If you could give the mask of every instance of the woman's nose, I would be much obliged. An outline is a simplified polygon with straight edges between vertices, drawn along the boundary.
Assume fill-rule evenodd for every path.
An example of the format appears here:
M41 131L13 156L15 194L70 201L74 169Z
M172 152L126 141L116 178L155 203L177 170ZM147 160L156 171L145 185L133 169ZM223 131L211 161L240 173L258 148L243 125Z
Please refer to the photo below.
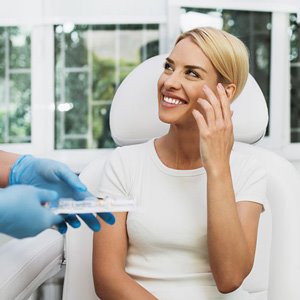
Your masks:
M180 74L176 73L178 72L174 72L171 74L169 74L164 83L165 87L169 89L179 89L181 85Z

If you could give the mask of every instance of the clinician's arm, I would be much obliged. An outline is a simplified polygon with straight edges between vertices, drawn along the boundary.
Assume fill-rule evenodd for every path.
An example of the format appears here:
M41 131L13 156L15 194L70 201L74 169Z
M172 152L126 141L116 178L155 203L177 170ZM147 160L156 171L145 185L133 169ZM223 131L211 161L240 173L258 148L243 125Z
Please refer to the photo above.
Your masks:
M157 299L142 287L125 272L125 264L126 260L128 243L127 238L126 223L127 213L115 213L116 221L115 225L111 227L105 224L103 224L100 232L94 234L93 249L93 274L96 294L103 300L134 300L138 299L145 300L152 300Z
M233 131L231 118L232 114L230 110L230 102L223 86L219 84L217 88L217 96L208 88L203 88L208 100L202 99L199 100L202 110L203 115L198 111L192 111L199 127L201 160L207 173L207 187L208 233L207 231L208 243L209 259L212 272L218 288L221 292L226 293L236 290L242 283L253 267L255 252L259 219L262 211L262 205L251 201L243 201L236 204L231 175L230 164L230 155L233 144Z
M8 186L9 180L9 176L12 166L16 160L20 157L20 155L13 153L6 152L4 151L0 151L0 187L2 188Z

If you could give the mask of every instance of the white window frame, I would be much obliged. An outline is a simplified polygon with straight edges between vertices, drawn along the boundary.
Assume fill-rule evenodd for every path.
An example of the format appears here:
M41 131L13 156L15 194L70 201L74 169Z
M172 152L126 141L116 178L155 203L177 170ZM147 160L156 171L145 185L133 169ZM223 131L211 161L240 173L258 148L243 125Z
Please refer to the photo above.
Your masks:
M300 12L300 3L297 7L293 0L282 2L271 2L267 0L261 0L243 1L233 0L229 1L219 0L212 1L208 0L168 0L168 29L169 45L173 44L176 37L180 32L179 23L180 7L211 8L220 8L234 10L241 10L263 12L272 12L271 55L270 70L270 105L269 112L270 116L269 129L269 136L264 138L258 145L267 148L280 154L290 160L300 160L300 143L290 143L290 64L289 59L290 43L288 34L289 18L290 13Z

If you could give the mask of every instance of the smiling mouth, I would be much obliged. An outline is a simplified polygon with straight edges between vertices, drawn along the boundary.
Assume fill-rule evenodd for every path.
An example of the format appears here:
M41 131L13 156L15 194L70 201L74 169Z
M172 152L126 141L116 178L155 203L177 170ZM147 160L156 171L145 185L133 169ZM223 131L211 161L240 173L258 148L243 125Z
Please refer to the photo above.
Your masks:
M167 103L171 105L180 105L187 104L187 101L185 101L181 100L168 97L164 96L163 98L163 102Z

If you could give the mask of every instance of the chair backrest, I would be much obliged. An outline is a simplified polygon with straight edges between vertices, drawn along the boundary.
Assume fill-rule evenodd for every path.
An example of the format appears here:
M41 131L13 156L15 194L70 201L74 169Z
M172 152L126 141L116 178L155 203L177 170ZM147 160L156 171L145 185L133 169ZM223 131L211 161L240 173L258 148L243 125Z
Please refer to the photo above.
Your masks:
M277 155L261 148L249 145L258 141L264 135L268 119L266 104L261 90L250 74L245 89L232 105L234 112L233 120L235 133L235 140L241 142L236 145L240 150L255 156L267 170L268 178L268 196L270 208L263 213L260 222L256 256L253 270L243 284L243 288L251 293L254 299L266 299L266 294L269 294L268 299L277 300L287 299L292 300L300 300L300 290L296 287L300 277L300 208L298 198L300 194L300 179L299 175L291 164ZM157 116L156 84L159 76L162 71L162 66L166 55L160 55L144 62L128 75L119 88L114 98L111 110L110 121L112 135L117 144L122 145L140 143L154 137L162 135L168 131L168 125L161 123ZM83 227L81 233L70 230L67 236L67 265L64 292L64 299L97 299L94 291L91 271L92 233ZM90 165L82 172L81 178L92 192L96 191L103 164L105 158L101 157ZM273 224L271 228L271 212Z
M110 114L110 125L112 137L119 146L140 143L155 137L163 135L168 131L169 125L161 122L158 117L157 86L157 81L163 70L163 64L167 55L163 54L149 59L142 63L129 74L119 87L114 97ZM264 135L268 121L268 112L264 96L255 79L249 75L246 85L239 97L232 103L231 108L234 112L233 116L233 120L235 140L238 141L252 144L261 139Z

